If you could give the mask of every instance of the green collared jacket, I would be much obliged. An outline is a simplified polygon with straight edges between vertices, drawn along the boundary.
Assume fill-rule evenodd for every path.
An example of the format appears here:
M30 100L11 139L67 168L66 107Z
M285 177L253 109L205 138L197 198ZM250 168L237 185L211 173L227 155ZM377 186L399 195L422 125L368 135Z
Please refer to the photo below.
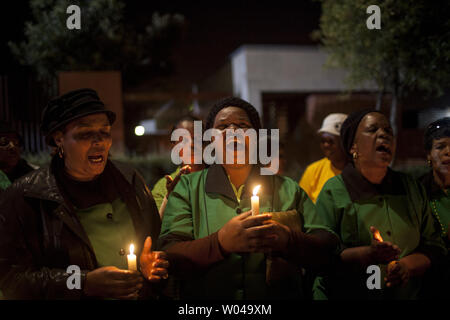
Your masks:
M159 240L159 247L167 248L176 241L187 241L204 238L215 233L232 218L251 209L251 191L256 185L261 184L260 199L260 212L268 212L287 211L296 208L303 226L306 216L315 214L314 205L303 190L290 178L279 176L261 176L255 166L246 182L240 203L238 201L223 167L219 165L213 165L208 168L182 177L169 198L162 224L162 230ZM181 298L220 299L270 299L299 298L303 297L300 267L295 274L272 286L266 285L266 258L264 254L231 254L196 274L185 276L181 286Z
M310 228L326 229L338 236L342 244L342 249L361 246L370 246L372 238L369 226L374 226L379 230L384 241L389 241L397 245L401 251L400 258L415 252L420 252L428 256L433 263L441 259L446 251L430 209L424 189L410 176L389 169L384 179L380 185L373 185L361 175L352 165L348 165L341 174L329 180L325 185L320 194L316 203L317 214L312 219ZM418 297L421 286L421 278L411 278L406 288L384 288L385 265L380 267L382 289L368 290L367 285L367 280L369 276L366 272L341 275L331 274L324 278L319 295L323 294L329 298L348 299L413 299Z

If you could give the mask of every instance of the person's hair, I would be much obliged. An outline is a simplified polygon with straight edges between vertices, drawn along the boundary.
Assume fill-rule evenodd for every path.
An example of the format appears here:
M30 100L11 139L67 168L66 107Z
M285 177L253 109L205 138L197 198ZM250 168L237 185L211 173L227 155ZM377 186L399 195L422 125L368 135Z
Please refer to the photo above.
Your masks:
M450 137L450 117L446 117L435 121L429 124L426 129L424 135L424 148L428 153L431 149L433 144L433 140L440 139L446 137Z
M173 131L179 126L181 122L186 121L192 122L196 121L200 121L202 120L198 117L191 114L187 114L178 118L172 127L170 131L170 135L172 135ZM202 125L203 127L203 123L202 121Z
M229 107L237 107L243 109L246 113L254 129L258 130L261 128L261 124L258 112L251 104L246 101L236 97L229 97L218 101L214 104L209 113L206 119L206 123L205 128L207 130L213 128L216 115L223 109Z

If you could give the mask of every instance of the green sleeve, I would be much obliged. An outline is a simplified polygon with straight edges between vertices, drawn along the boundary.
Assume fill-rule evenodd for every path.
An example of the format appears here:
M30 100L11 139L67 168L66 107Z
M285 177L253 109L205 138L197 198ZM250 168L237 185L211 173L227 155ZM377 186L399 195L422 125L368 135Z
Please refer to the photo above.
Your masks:
M1 170L0 171L0 189L3 190L7 188L11 185L11 183L6 174Z
M152 194L157 206L158 210L159 210L165 197L167 193L166 184L166 179L163 177L155 184L152 190Z
M194 239L193 224L193 215L191 207L190 192L190 184L187 176L182 176L168 199L162 222L159 247L165 247L166 245L174 240L178 240L185 241Z
M307 233L308 233L316 229L323 229L330 232L336 236L340 239L339 233L339 229L337 215L337 211L335 205L335 200L333 196L332 187L330 187L330 179L324 186L319 196L315 205L316 209L315 214L306 216L308 218L305 222L305 228Z
M316 208L314 204L311 200L306 192L301 188L297 186L298 190L299 198L300 200L297 205L297 211L302 214L303 218L304 225L303 228L306 229L306 227L316 214Z
M438 224L436 220L433 216L429 202L427 198L425 188L421 184L417 184L420 191L420 198L422 201L421 231L421 239L419 247L419 251L430 251L430 249L423 249L432 247L435 249L431 249L435 254L446 255L447 251L443 240L440 234L440 229Z

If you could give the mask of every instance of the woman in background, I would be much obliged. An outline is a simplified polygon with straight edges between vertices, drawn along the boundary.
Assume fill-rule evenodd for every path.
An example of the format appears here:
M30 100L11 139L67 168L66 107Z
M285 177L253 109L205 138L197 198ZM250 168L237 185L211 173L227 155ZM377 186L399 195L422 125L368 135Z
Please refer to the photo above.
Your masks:
M421 178L427 192L433 215L437 221L438 229L446 245L447 249L447 257L442 264L430 272L429 285L427 294L427 298L441 298L448 297L448 288L450 284L450 258L448 254L448 250L450 250L450 235L449 231L450 223L450 117L446 117L438 120L430 124L425 131L424 140L424 144L427 155L427 161L432 170Z
M154 186L152 190L152 194L158 208L161 218L162 219L167 201L169 195L178 182L180 178L183 174L188 174L192 172L196 172L202 170L204 167L203 163L199 164L195 164L194 159L195 150L194 139L194 121L202 121L198 118L189 114L179 119L173 127L170 133L170 136L177 129L184 129L189 133L189 137L180 137L180 141L172 141L172 146L173 148L185 139L189 140L190 142L189 146L191 151L189 159L183 154L183 150L181 150L179 155L183 163L176 169L176 171L160 179Z

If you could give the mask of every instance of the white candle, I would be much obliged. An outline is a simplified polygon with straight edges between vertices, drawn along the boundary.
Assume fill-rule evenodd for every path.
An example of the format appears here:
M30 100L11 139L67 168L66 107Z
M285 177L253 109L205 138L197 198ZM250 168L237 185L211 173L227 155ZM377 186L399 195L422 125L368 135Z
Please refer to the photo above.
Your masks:
M259 213L259 197L257 194L261 186L259 185L253 189L253 195L251 198L251 203L252 215L258 215Z
M134 246L132 243L130 246L130 253L131 254L127 255L128 266L128 270L137 270L136 257L136 256L134 253Z

